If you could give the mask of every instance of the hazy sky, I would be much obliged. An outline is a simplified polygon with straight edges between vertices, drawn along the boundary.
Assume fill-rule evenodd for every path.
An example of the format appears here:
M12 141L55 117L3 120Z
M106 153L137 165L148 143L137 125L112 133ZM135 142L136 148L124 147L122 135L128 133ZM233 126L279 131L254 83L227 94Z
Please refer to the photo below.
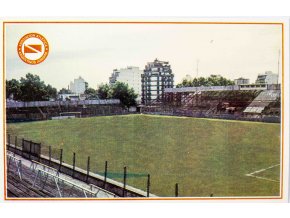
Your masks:
M188 74L195 78L196 74L197 59L199 62L199 71L198 76L208 76L212 74L219 74L230 79L234 79L243 76L254 82L258 74L269 70L278 73L278 52L282 45L282 30L280 25L265 25L193 24L189 25L175 24L6 24L6 71L7 79L24 77L27 72L39 75L45 82L59 89L68 85L76 77L81 76L94 88L101 83L106 83L114 68L123 68L127 66L136 66L143 69L147 62L151 62L156 58L169 62L175 75L175 86ZM30 65L25 63L17 56L17 44L21 37L29 32L36 32L45 36L49 43L50 49L47 59L39 65Z

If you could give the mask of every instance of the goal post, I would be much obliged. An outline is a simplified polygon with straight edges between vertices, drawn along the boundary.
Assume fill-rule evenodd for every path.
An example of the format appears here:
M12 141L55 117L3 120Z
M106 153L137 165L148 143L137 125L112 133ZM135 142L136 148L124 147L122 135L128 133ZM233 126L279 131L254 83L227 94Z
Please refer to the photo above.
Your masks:
M60 115L58 116L62 117L66 116L67 117L76 117L81 118L81 112L62 112L58 114Z

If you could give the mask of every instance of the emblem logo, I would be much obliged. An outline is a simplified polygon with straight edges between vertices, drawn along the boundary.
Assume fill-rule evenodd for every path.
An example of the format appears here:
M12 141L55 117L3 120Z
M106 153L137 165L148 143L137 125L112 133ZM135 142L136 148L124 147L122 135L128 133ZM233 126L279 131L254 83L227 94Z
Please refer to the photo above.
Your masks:
M49 46L48 42L45 37L40 34L36 33L29 33L25 35L19 40L19 42L17 47L17 51L19 56L24 62L28 64L35 65L40 63L44 61L48 55L49 51Z

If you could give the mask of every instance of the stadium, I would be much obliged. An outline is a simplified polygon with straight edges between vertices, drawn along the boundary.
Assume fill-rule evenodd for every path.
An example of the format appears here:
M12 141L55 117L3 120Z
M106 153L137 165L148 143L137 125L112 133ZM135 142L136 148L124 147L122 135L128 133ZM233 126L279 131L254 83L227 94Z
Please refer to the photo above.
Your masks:
M69 102L6 102L8 164L7 183L8 197L98 197L102 198L113 197L223 197L259 198L268 197L277 198L281 195L280 180L280 163L281 147L280 140L281 96L280 85L251 85L247 86L227 86L166 88L162 97L145 105L140 105L134 113L122 108L118 99Z

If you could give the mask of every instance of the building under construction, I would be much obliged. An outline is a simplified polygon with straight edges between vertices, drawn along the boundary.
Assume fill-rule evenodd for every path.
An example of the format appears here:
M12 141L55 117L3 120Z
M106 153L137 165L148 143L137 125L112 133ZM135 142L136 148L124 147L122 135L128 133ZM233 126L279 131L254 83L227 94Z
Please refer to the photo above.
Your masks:
M142 81L142 100L141 98L142 104L146 105L157 104L161 102L165 95L164 90L166 88L173 88L174 84L174 76L172 73L171 67L168 62L164 61L160 61L157 59L155 59L154 62L149 62L145 67L144 73L141 75Z

